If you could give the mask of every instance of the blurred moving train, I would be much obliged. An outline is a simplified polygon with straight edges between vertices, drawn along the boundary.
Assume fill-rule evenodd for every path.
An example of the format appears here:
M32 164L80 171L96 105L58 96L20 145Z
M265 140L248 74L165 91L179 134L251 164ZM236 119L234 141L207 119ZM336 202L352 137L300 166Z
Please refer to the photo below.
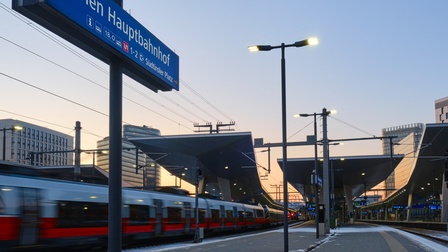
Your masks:
M93 245L106 245L108 232L108 186L9 174L0 174L0 251L8 251L16 249L29 248L33 249L62 246ZM124 241L149 240L161 236L177 236L195 234L195 197L124 188L122 196L122 232ZM209 232L255 228L283 224L283 211L265 206L244 204L203 198L198 199L198 219L199 227Z

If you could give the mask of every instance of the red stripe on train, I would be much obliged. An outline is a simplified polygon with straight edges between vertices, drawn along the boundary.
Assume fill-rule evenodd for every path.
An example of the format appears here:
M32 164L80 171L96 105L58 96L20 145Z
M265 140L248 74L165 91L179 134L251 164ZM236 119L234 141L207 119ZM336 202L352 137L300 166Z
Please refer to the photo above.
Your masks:
M0 240L17 240L19 236L20 226L20 218L16 217L9 216L7 217L0 217Z

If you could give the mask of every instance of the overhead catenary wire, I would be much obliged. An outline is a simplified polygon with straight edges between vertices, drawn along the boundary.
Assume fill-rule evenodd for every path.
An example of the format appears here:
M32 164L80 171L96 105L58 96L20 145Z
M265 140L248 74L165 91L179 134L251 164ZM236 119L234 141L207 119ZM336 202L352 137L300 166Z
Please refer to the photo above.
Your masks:
M2 8L46 37L75 55L103 73L107 73L109 72L87 57L68 45L62 39L57 39L45 30L23 17L12 11L4 5L2 3ZM227 119L232 120L229 116L215 106L192 88L184 80L180 80L183 85L211 108ZM90 83L98 86L105 90L108 90L108 88L79 74L72 70L33 52L34 55L52 63L73 74L89 82ZM205 114L216 121L220 121L217 117L210 113L202 106L196 103L182 93L178 92L171 92L174 93ZM55 96L59 98L67 101L105 116L109 116L107 114L74 101L50 91L38 88L39 90ZM28 82L4 73L3 75L14 80L32 87L36 89L36 86ZM182 107L178 103L164 95L159 95L172 103L177 107ZM123 98L133 103L146 108L146 109L150 109L140 103L125 97ZM208 121L200 116L196 115L197 118L205 122ZM180 125L185 126L175 120L164 117ZM180 116L192 123L193 120L188 120L188 118ZM192 115L196 114L192 112L186 112ZM29 52L32 53L32 50L25 49ZM126 82L126 87L129 87ZM130 88L134 91L136 89Z
M9 75L2 72L0 72L0 75L2 75L13 80L26 85L43 92L61 99L66 101L68 102L92 111L104 116L108 117L109 115L100 111L94 109L82 104L69 99L61 95L59 95L57 94L44 89L25 81L19 79L15 77Z
M28 49L1 36L0 37L0 38L34 55L67 71L85 80L106 90L110 90L106 87L102 86L102 85L83 76L49 59L29 50ZM178 122L171 119L149 108L126 97L122 97L126 100L130 101L130 102L140 106L156 114L176 123L178 123ZM159 103L160 106L163 106L168 110L182 117L187 120L189 120L189 119ZM129 87L138 93L142 93L141 92L130 86ZM179 122L179 125L183 125L182 126L188 128L186 129L194 130L193 129L187 126L180 124ZM156 102L155 100L143 94L142 95L146 96L146 98ZM189 122L193 123L193 120ZM14 79L18 80L17 78Z
M188 89L198 97L211 107L213 108L219 113L225 117L229 120L232 121L232 118L230 117L218 108L215 106L200 94L185 82L186 81L181 80L182 85L186 87Z
M0 112L2 112L14 115L20 117L26 118L31 120L40 122L45 124L50 125L61 128L70 130L70 132L73 132L73 127L69 127L51 122L28 116L13 112L1 109L0 108ZM83 130L83 133L94 136L99 138L103 138L106 137L101 135L85 130Z
M20 15L12 11L7 7L3 4L0 6L9 13L29 26L53 41L64 48L77 56L93 65L102 72L107 73L107 71L74 50L72 49L64 43L57 39L51 34L37 26L32 22ZM97 85L106 90L109 89L97 83L86 78L79 74L51 60L29 50L24 47L17 44L12 41L2 37L6 41L38 57L47 61L64 69L65 70L70 72L96 85ZM57 94L43 89L24 81L9 75L3 73L3 75L21 83L22 83L52 95L88 109L105 116L109 116L102 112L88 107ZM189 86L189 90L198 95L200 95L195 91ZM212 106L216 108L211 103L207 101L207 104ZM136 104L142 105L131 100L130 101ZM202 96L200 96L202 100L206 99ZM181 123L175 122L179 124L177 125L182 125ZM187 82L181 81L185 84ZM219 112L223 115L222 111ZM134 88L133 91L137 91ZM187 97L186 100L190 100ZM141 92L137 92L141 94ZM168 119L170 118L164 117Z
M346 125L355 129L361 132L373 137L377 135L368 132L362 129L350 124L339 119L333 116L328 117L331 118Z
M70 47L52 34L38 26L31 21L13 11L3 4L1 3L0 7L21 21L56 43L73 54L86 62L107 75L109 72L94 62ZM231 118L226 115L220 110L188 85L187 85L185 81L181 80L182 83L186 85L191 92L202 100L206 102L206 104L219 113L226 116L226 117ZM206 122L209 120L206 120L194 113L181 106L176 102L171 99L169 99L165 96L161 95L161 96L182 110L189 114L194 116L202 121ZM33 54L46 60L86 80L107 90L107 88L80 75L64 67L37 54L33 53ZM158 106L159 105L168 110L172 113L192 123L195 121L190 119L189 119L180 113L168 108L168 107L158 102ZM211 114L201 107L196 105L192 105L199 110L218 121L220 120ZM124 82L124 85L134 91L142 95L142 93L137 92L135 88L132 88L128 83ZM146 95L144 98L155 102L155 100ZM182 95L185 98L183 99L188 101L189 99ZM189 104L194 104L190 99ZM175 121L174 119L168 119L171 121ZM187 127L183 125L185 128L192 129ZM179 92L175 92L176 94L180 94ZM12 41L4 39L7 41L12 42ZM24 46L20 48L25 49ZM180 125L182 123L176 122ZM30 52L30 50L26 50Z

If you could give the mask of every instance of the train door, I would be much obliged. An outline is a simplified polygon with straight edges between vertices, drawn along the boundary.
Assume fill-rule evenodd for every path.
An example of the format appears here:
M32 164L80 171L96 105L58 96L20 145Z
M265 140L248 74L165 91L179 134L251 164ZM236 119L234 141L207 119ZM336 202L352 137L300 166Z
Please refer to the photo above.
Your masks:
M32 188L22 188L21 197L21 215L20 236L19 241L21 246L27 245L31 245L36 243L38 238L38 233L39 211L39 193L38 189Z
M224 205L220 205L220 212L221 224L221 228L224 228L225 226L225 222L226 218L225 214L226 214L225 210L225 206Z
M237 227L238 223L237 224L238 220L238 213L237 208L235 205L233 208L233 215L234 227Z
M155 211L155 235L161 235L163 230L162 228L163 222L163 201L159 199L154 199Z
M185 216L185 231L188 232L190 231L191 227L191 203L189 202L184 202Z

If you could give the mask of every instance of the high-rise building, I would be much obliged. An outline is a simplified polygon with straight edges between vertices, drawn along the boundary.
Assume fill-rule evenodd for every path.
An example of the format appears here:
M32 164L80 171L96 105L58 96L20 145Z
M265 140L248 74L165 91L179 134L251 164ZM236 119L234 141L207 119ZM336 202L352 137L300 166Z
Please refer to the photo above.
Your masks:
M136 148L128 139L134 137L145 137L149 136L160 135L160 131L158 129L150 128L146 126L141 127L132 125L124 125L123 129L122 150L122 180L123 180L137 187L155 188L160 185L160 166L155 163L152 159L145 154L140 152L136 153L138 151ZM97 166L106 171L109 172L109 157L108 152L98 152ZM109 150L109 138L107 137L97 142L97 150Z
M438 123L448 123L448 97L444 97L446 98L442 98L435 101L435 122Z
M410 124L392 127L382 129L382 135L388 137L393 136L397 136L397 138L393 138L392 142L394 145L399 144L400 141L404 139L411 134L413 134L413 146L410 146L413 152L417 151L418 146L421 139L424 128L424 123L413 123L415 124ZM390 193L392 193L395 188L395 172L392 172L389 176L384 182L385 186L385 194L386 198ZM388 156L391 152L389 139L385 138L387 139L383 139L383 154ZM395 150L393 154L396 154ZM404 152L399 154L405 154Z
M2 160L24 164L32 164L39 166L64 165L73 165L73 137L47 128L22 121L11 119L0 119L0 130L3 134L2 136L5 141L0 145L1 153L5 154ZM20 129L15 129L16 126L20 126ZM4 145L6 149L2 149Z

